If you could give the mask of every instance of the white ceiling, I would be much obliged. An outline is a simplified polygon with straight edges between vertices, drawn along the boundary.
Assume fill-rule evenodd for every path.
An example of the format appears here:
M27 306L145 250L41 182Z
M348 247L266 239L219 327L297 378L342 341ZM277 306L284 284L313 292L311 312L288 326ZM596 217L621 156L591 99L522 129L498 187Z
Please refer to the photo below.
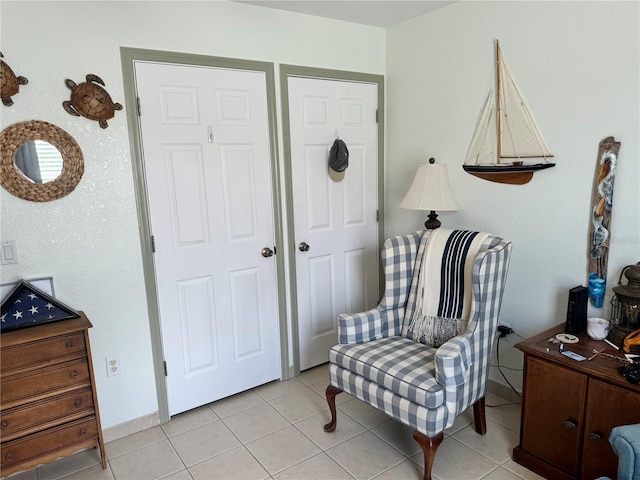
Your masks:
M388 27L450 4L456 1L424 0L233 0L238 2L306 14L368 25L380 27Z

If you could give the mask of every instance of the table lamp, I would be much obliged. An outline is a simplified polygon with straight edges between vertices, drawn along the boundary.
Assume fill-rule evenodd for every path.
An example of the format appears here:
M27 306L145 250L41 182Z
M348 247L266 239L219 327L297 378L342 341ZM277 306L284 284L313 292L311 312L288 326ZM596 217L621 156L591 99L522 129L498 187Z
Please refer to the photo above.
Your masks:
M440 227L441 223L437 218L436 210L443 211L455 211L459 210L459 205L453 193L449 180L447 166L445 165L435 164L435 158L430 158L428 164L421 164L418 169L412 184L406 195L400 203L398 207L406 209L431 211L425 224L426 229L436 229Z

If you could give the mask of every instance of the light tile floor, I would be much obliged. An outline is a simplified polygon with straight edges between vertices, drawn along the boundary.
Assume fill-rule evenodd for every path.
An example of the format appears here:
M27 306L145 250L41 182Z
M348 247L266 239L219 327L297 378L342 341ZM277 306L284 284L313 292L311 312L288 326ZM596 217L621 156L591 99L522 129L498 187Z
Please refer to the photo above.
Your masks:
M274 382L176 416L169 422L109 443L106 447L109 468L102 470L96 450L87 450L30 471L11 476L11 480L141 480L162 479L166 480L263 479L286 480L339 479L420 480L422 476L422 452L412 436L412 430L345 393L337 395L338 423L335 433L325 433L321 427L331 419L324 395L328 381L327 366L323 365L304 372L299 377L283 382ZM543 478L510 460L512 450L519 440L520 407L490 393L487 398L487 412L487 435L481 436L474 432L472 411L465 412L445 434L445 439L438 449L433 469L434 480L531 480Z

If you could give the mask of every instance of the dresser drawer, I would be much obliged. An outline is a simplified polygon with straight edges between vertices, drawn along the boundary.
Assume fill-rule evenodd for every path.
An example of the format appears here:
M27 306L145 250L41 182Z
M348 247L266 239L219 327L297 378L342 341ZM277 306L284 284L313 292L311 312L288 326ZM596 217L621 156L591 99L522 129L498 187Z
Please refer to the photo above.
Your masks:
M27 461L31 458L44 456L64 446L76 445L80 448L85 445L90 445L92 441L98 437L98 428L95 415L74 422L2 444L1 463L3 476L12 470L13 466Z
M30 366L41 366L57 359L70 355L78 356L84 354L85 350L85 342L83 332L77 332L72 334L54 337L38 341L16 346L3 348L0 353L0 358L3 372Z
M0 411L0 432L3 442L50 427L59 425L68 421L88 416L94 413L94 408L92 392L90 388L85 388L69 393L56 396L10 409Z
M87 358L44 368L25 375L2 377L0 397L3 410L15 406L18 401L33 401L76 388L83 384L90 385L90 378Z

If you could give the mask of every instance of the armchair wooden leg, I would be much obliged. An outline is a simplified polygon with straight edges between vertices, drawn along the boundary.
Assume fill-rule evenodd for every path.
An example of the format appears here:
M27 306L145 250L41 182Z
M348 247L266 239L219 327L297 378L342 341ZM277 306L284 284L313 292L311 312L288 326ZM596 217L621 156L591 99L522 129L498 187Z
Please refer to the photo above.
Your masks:
M482 435L486 434L486 428L485 405L485 396L476 401L473 405L474 413L474 419L476 432Z
M326 390L326 396L328 404L330 409L331 415L331 422L324 426L324 432L332 432L335 430L337 421L336 414L335 396L343 391L330 384Z
M413 436L416 441L420 446L422 448L424 456L424 475L423 480L431 480L432 467L435 457L436 451L440 444L442 443L444 436L442 432L432 438L430 438L418 431L414 431Z

